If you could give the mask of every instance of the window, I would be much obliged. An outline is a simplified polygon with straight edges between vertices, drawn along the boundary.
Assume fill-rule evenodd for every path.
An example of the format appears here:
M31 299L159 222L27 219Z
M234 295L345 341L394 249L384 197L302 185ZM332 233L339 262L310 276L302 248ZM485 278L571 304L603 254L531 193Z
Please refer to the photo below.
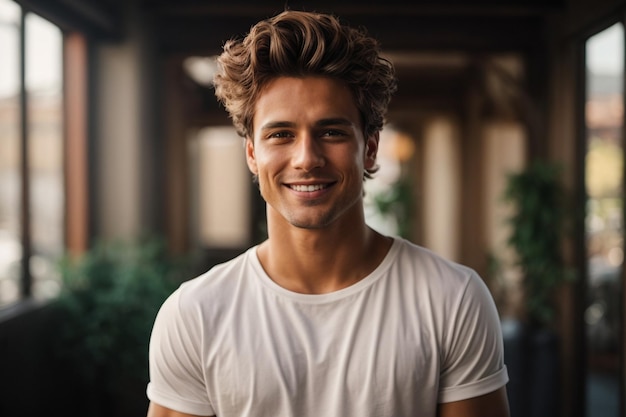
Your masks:
M624 69L624 27L620 22L586 40L586 91L585 114L586 136L585 181L587 200L586 227L587 270L585 323L587 344L587 416L617 417L619 413L620 389L620 354L623 350L620 339L621 315L620 298L623 290L621 280L624 257L623 180L624 146L622 142L624 125L623 113Z
M26 12L12 0L0 0L0 101L0 308L24 298L46 299L55 296L59 289L56 262L64 250L64 217L63 104L63 35L58 27L34 14Z

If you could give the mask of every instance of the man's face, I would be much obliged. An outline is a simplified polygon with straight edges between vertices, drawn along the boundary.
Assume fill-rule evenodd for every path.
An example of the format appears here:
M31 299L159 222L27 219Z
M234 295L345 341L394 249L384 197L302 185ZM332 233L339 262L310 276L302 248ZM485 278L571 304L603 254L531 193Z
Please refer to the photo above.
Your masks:
M273 220L283 221L300 228L324 228L342 219L362 218L363 171L374 167L378 143L378 134L364 139L359 113L350 90L341 82L333 79L317 77L294 78L290 77L278 77L267 84L256 102L253 124L253 137L246 140L246 155L249 168L258 178L261 194L268 204L268 217Z

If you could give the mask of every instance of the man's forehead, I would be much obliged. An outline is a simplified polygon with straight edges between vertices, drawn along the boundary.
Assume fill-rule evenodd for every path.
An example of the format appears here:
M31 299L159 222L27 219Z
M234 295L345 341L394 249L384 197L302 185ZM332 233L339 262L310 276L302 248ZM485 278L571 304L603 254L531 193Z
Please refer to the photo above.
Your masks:
M320 124L344 124L348 121L353 124L355 118L360 120L360 113L351 91L346 84L333 78L323 77L278 77L273 79L265 85L256 98L251 122L258 123L260 118L269 120L260 121L263 126L269 121L274 122L289 122L301 117L306 117L309 121L314 120Z

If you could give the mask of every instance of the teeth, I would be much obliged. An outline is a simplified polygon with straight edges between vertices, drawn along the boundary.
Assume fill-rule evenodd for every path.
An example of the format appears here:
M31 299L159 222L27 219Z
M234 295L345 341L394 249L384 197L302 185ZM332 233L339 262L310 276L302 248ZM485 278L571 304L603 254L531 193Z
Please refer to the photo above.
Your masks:
M326 186L322 184L318 184L314 185L292 185L291 188L296 191L303 192L311 192L320 190L326 188Z

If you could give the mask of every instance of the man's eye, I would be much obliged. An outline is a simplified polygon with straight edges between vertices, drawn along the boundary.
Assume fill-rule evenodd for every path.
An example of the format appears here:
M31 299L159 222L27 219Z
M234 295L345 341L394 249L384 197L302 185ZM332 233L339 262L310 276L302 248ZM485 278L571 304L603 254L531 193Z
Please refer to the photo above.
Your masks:
M279 132L270 133L269 138L272 138L283 139L292 137L292 135L288 132L283 131Z
M324 132L323 136L328 137L334 137L341 136L345 136L343 132L336 130L329 130Z

